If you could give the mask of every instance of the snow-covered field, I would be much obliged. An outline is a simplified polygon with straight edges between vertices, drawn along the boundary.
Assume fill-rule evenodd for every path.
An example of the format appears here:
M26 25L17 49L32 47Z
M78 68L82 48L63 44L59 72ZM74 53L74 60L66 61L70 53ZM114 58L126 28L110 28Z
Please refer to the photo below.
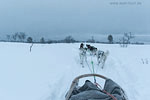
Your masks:
M29 50L31 44L11 43L0 43L0 100L65 100L65 95L69 88L73 79L77 76L83 74L90 73L88 68L85 64L85 68L81 68L79 57L79 44L34 44L31 53ZM150 90L149 83L150 85L150 54L149 49L150 51L150 45L131 45L127 48L122 48L118 45L91 44L104 51L109 50L110 53L103 69L96 65L96 60L94 60L95 69L97 73L105 76L112 79L120 85L125 91L129 99L130 100L149 100ZM80 84L82 84L82 80ZM89 64L90 66L90 61Z

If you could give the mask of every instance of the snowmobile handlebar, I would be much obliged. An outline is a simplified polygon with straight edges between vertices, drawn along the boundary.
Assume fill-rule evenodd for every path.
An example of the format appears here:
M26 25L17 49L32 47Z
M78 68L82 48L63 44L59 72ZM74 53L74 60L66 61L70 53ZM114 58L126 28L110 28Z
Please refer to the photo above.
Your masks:
M69 90L66 96L66 99L64 100L69 100L70 97L73 91L73 90L77 85L79 81L79 79L87 77L95 76L101 78L105 80L108 79L108 78L102 75L96 74L83 74L85 75L81 75L77 77L73 80Z

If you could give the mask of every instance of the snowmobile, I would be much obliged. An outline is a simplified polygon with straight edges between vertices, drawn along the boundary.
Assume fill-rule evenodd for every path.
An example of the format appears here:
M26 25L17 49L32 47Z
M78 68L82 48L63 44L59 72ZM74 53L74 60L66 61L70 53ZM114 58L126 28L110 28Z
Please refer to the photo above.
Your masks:
M65 100L128 100L128 99L123 89L116 83L110 79L104 76L97 74L83 74L85 75L81 75L77 77L73 80L69 90L66 95ZM79 79L87 77L92 77L90 76L97 77L101 78L105 80L104 88L102 89L100 89L99 84L93 83L91 81L87 80L85 81L84 85L80 87L78 86L79 80Z

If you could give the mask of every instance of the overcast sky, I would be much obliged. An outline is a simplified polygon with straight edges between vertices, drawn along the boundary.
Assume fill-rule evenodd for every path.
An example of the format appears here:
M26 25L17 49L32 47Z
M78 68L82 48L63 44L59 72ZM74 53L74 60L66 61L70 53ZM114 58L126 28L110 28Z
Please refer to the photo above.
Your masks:
M131 32L141 34L150 34L150 0L0 0L0 34L5 34L19 32L24 32L37 35L42 34L47 35L60 36L60 37L64 35L65 34L73 34L77 36L83 34L117 34L125 32ZM115 1L120 2L125 1L130 2L134 1L141 2L141 4L140 5L134 4L115 5L110 3Z

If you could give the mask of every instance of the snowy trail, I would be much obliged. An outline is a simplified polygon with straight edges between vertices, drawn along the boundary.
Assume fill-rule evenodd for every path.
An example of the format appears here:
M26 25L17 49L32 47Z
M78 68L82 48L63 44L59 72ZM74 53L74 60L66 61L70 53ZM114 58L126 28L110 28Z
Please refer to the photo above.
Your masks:
M1 56L0 61L1 61L0 68L0 100L64 100L67 92L70 86L73 79L79 75L84 74L91 73L85 63L85 68L81 68L79 57L79 49L78 51L79 44L52 44L48 45L48 44L43 45L39 44L35 44L32 49L32 52L29 52L29 48L31 44L27 44L5 43L0 43L0 48L1 46L0 53ZM150 62L150 55L149 51L150 47L149 45L139 46L141 45L131 45L127 48L120 48L119 45L114 45L92 44L99 49L104 51L109 50L110 53L106 61L104 69L102 69L97 65L95 57L93 59L95 68L97 73L105 76L112 79L117 83L124 89L128 96L129 100L141 100L143 99L148 100L150 93L148 93L150 81L149 78L149 73L150 69L149 64L146 64L147 60ZM100 84L104 85L102 80L97 79ZM86 79L82 79L80 83L81 86ZM88 62L91 67L90 60L92 58L88 58ZM141 59L143 59L145 63L144 65ZM93 82L93 77L89 79Z

